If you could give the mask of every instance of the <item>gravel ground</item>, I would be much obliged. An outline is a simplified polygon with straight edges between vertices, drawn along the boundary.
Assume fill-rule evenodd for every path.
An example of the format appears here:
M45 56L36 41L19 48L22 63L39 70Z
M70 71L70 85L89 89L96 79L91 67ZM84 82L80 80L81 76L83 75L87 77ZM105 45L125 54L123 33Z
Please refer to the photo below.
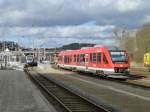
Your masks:
M132 67L131 69L131 73L141 76L150 77L150 72L144 67Z
M0 70L0 112L55 112L55 109L50 105L38 90L27 77L24 72L20 71L12 70L3 71L5 70Z
M150 72L148 72L148 70L146 68L142 67L132 67L131 70L131 74L134 74L138 76L143 76L145 77L137 80L128 80L128 82L142 85L149 87L150 87Z
M98 102L103 105L108 105L114 108L116 108L122 111L123 112L149 112L150 108L150 92L149 90L145 90L138 88L130 87L132 86L123 85L119 83L112 82L105 80L101 80L90 77L85 76L76 74L73 74L73 72L66 72L57 70L50 68L44 69L33 69L37 72L43 73L49 77L56 79L69 86L73 88L90 97L97 102Z

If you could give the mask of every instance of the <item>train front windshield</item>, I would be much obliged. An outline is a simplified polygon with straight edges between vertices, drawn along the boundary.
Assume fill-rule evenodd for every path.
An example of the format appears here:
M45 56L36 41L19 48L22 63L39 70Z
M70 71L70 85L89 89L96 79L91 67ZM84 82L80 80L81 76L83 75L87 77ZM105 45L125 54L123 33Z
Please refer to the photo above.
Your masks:
M110 51L110 53L113 63L127 63L128 61L127 55L126 55L125 51Z

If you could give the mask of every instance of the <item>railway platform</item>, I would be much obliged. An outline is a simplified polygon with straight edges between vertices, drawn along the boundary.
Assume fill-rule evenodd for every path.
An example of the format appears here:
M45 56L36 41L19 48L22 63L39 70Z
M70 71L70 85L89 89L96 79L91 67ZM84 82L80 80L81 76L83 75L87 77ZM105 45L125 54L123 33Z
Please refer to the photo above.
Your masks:
M149 112L150 108L150 90L146 89L138 88L127 85L126 85L119 83L106 80L102 80L91 77L86 76L75 73L74 72L57 70L52 68L38 69L37 68L33 71L42 74L50 78L51 79L56 80L61 83L62 83L68 87L74 89L72 90L76 91L82 95L83 95L91 100L104 106L104 107L113 108L122 112Z
M50 105L39 91L33 83L31 82L23 71L11 70L0 70L0 112L56 112L54 108Z

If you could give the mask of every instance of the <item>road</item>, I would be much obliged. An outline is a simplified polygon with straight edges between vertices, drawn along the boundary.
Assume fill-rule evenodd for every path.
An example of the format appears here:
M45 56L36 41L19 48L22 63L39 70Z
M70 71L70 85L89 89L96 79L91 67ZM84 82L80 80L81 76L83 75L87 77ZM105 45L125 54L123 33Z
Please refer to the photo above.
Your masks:
M52 105L49 104L36 87L32 83L28 78L24 72L23 71L11 70L0 70L0 112L56 112Z

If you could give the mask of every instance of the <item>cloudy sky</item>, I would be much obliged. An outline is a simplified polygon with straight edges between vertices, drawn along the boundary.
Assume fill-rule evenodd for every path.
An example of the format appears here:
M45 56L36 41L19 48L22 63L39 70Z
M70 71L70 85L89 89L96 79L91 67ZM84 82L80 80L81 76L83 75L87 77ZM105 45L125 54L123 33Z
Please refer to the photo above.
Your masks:
M33 46L33 43L35 46L48 47L54 47L59 46L70 43L77 42L83 42L101 44L116 44L112 37L113 34L112 31L117 28L137 29L144 24L150 22L150 0L0 0L0 40L12 40L17 41L21 44L25 46Z

